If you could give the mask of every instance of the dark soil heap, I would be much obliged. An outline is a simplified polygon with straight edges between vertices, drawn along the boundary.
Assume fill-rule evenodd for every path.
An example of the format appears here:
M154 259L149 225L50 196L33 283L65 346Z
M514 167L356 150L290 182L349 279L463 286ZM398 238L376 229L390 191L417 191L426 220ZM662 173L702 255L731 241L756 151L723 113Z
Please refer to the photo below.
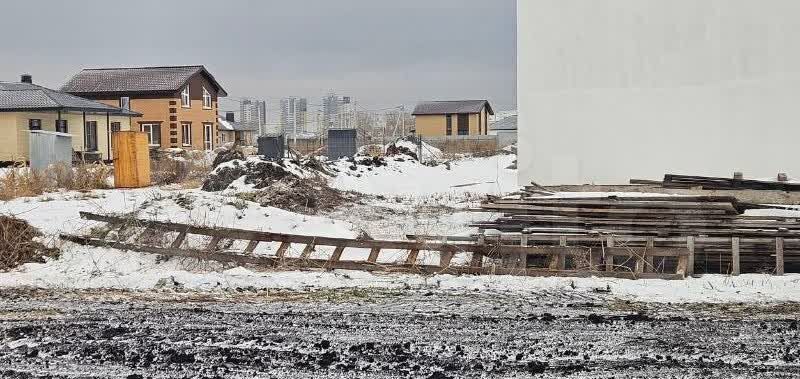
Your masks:
M11 216L0 216L0 271L4 271L12 269L26 263L36 262L40 263L44 263L44 257L57 257L59 253L58 249L49 248L40 242L34 240L33 238L43 236L40 232L25 221Z
M221 191L227 188L231 183L244 176L246 184L251 184L257 189L266 188L276 181L292 175L285 167L286 161L248 160L233 160L220 167L218 167L210 174L205 178L202 188L206 192Z
M346 192L331 188L327 184L323 179L303 179L292 176L288 176L259 191L239 194L240 198L258 203L262 206L269 206L304 214L315 214L332 210L343 204L355 202L361 196L353 192Z

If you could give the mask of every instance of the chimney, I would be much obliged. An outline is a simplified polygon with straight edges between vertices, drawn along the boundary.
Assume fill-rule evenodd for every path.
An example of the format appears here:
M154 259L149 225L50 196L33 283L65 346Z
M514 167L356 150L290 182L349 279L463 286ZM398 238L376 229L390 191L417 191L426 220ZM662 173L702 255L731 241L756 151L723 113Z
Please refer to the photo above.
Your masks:
M22 74L20 78L20 82L25 83L31 84L33 83L32 79L32 75L28 74Z
M226 112L225 119L226 121L231 122L235 122L235 113L233 112Z

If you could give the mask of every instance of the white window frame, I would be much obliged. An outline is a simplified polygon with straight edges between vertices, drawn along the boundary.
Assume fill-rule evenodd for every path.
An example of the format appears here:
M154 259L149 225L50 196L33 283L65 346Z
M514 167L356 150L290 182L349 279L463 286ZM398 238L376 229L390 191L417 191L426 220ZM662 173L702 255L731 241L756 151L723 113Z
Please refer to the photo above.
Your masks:
M203 123L203 146L204 150L210 151L214 149L213 148L214 127L213 123Z
M191 101L189 85L187 84L181 92L181 103L182 107L186 108L190 108L191 106Z
M203 93L203 108L206 109L212 109L212 97L209 91L204 87L202 87Z
M119 106L119 107L123 109L130 110L130 97L120 97Z
M181 123L181 136L182 146L187 147L191 147L192 145L192 132L191 123L189 123L183 122L185 123Z
M148 139L148 145L151 146L159 146L160 148L160 143L158 144L154 144L153 141L154 140L153 135L154 137L153 131L155 126L158 126L158 124L152 123L144 123L146 124L141 124L140 129L143 132L147 133ZM159 137L159 142L160 140L160 135Z

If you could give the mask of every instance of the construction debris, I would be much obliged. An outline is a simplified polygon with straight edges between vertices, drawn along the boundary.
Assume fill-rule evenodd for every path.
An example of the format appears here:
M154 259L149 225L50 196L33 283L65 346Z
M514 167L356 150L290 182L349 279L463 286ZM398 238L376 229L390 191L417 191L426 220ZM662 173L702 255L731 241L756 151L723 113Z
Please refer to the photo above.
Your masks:
M627 278L648 278L679 279L685 277L680 265L676 273L650 272L628 272L599 270L598 260L602 255L631 259L645 252L623 247L606 247L602 250L582 247L509 245L481 240L463 242L422 238L411 240L379 240L364 238L344 238L265 232L230 228L208 227L81 212L81 217L88 220L107 223L106 234L89 236L61 235L62 240L92 246L103 246L124 250L130 250L167 256L185 257L274 268L303 269L341 269L392 272L470 274L501 274L525 276L603 276ZM570 270L559 267L542 269L528 266L530 259L541 258L556 261L563 257L588 262L585 266ZM676 258L685 263L689 253L686 249L670 249L648 248L647 252L655 256ZM273 255L254 254L260 243L280 243ZM347 249L366 249L369 257L353 259ZM164 243L140 236L156 234L172 241ZM436 258L436 265L424 259L420 252L432 253ZM304 247L298 257L290 249L293 244ZM206 243L198 247L198 237L208 238ZM455 259L460 254L470 254L469 259Z
M667 188L692 189L697 188L707 190L766 190L789 191L800 191L800 183L790 183L786 174L778 174L777 181L770 181L747 179L743 179L741 173L735 173L734 178L728 178L666 174L663 181L659 181L638 179L631 179L629 184L652 185L657 185Z
M689 272L723 273L758 272L773 272L781 275L786 270L800 273L800 222L793 218L770 216L750 216L742 214L747 210L776 208L772 206L743 203L730 196L697 196L581 197L535 196L530 192L513 199L492 199L481 205L481 211L502 212L504 215L492 221L472 225L484 229L492 229L507 233L517 233L512 237L500 237L518 239L525 237L530 244L553 244L570 240L570 245L578 241L590 244L605 240L609 237L633 247L686 247L693 251L693 264L688 268Z

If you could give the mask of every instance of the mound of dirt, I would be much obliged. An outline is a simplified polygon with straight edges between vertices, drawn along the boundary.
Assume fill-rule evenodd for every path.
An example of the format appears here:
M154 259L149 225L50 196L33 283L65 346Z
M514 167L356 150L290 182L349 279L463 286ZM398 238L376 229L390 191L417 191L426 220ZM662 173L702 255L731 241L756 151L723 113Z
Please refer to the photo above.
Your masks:
M45 257L57 257L59 253L58 249L49 248L34 239L43 235L40 232L25 221L14 217L6 216L0 216L0 271L4 271L12 269L26 263L36 262L43 263Z
M276 181L295 174L289 171L288 164L298 168L298 165L283 160L275 162L256 158L252 158L247 160L233 160L217 166L206 178L203 183L202 189L209 192L226 190L234 181L244 177L244 183L250 185L257 189L266 188Z
M245 160L245 155L242 150L235 147L224 147L220 148L211 166L215 168L224 163L236 160Z
M262 206L269 206L291 211L297 213L313 215L322 212L330 211L344 204L355 202L362 195L352 192L346 192L330 188L325 180L320 178L300 178L288 176L274 182L269 186L258 191L243 193L236 195L240 198L258 203Z

